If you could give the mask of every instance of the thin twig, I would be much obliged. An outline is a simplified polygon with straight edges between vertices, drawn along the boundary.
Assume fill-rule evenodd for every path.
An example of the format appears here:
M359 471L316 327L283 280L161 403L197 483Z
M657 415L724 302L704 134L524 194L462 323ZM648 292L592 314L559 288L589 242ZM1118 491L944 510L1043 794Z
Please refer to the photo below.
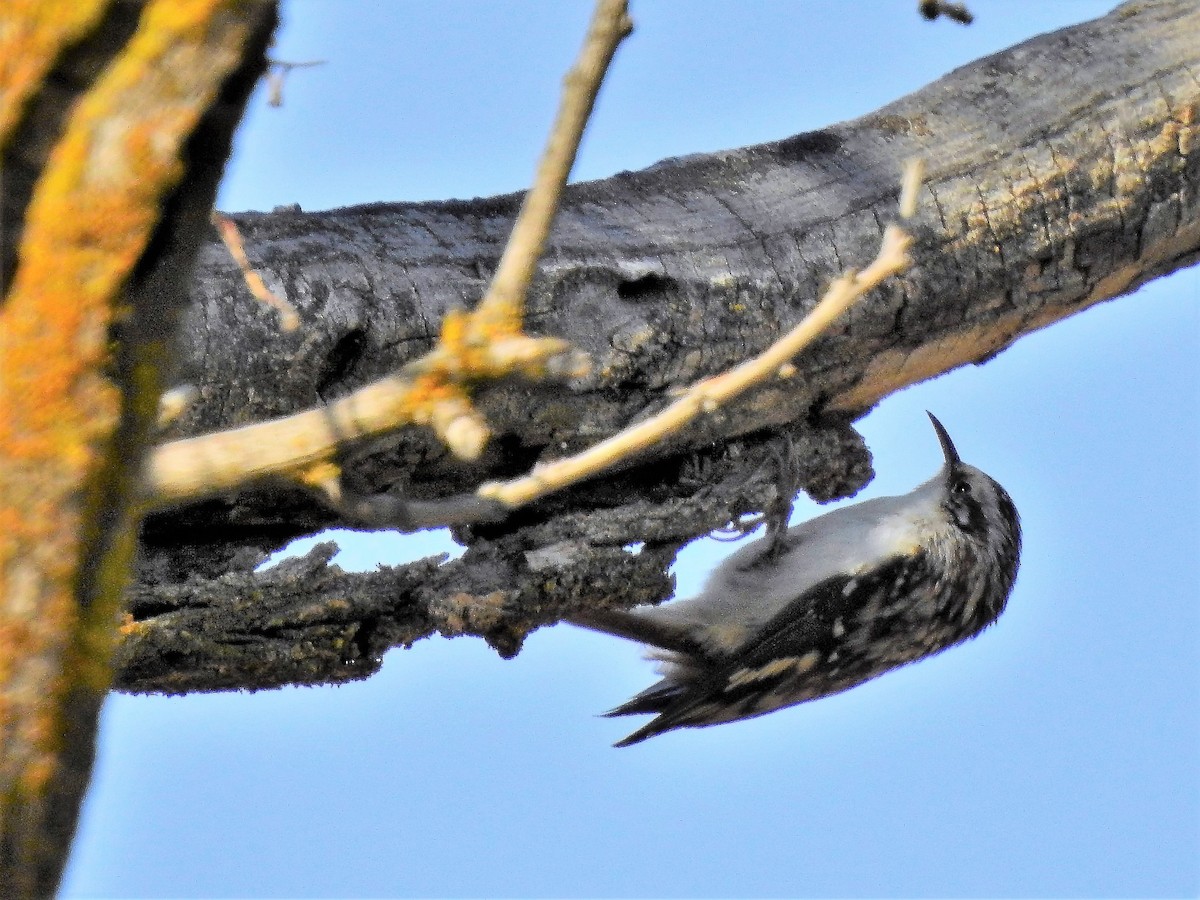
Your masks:
M215 210L211 215L211 221L217 229L219 236L241 271L244 282L256 299L276 309L280 316L280 325L283 330L289 332L295 330L300 324L299 316L295 309L287 300L280 297L269 289L257 271L253 269L244 248L244 244L237 226L233 220Z
M288 75L295 69L324 65L327 60L315 60L300 62L291 62L269 59L266 79L268 87L268 105L277 108L283 106L283 93L284 83Z
M903 270L909 264L906 250L912 240L898 226L889 226L878 258L862 273L844 275L833 283L823 299L796 327L764 352L726 372L695 384L662 412L619 433L574 456L538 466L527 476L506 482L493 482L482 485L477 492L481 497L498 500L511 507L520 506L591 476L677 432L704 412L711 412L752 386L769 378L787 375L791 367L790 359L822 333L854 300L889 276Z
M269 421L173 441L155 448L147 461L143 478L149 501L156 505L168 505L235 488L242 484L276 474L303 479L307 469L334 459L340 447L352 441L380 435L404 424L427 424L461 442L453 448L464 457L481 446L480 429L486 430L459 397L430 384L426 377L411 379L397 376L381 379L327 405Z
M477 326L483 328L492 325L519 327L525 297L557 208L562 189L573 165L580 141L604 76L619 44L632 30L626 0L598 0L584 45L575 64L566 77L557 116L531 188L527 193L487 294L474 313Z
M484 483L476 492L480 496L515 508L594 475L668 438L701 415L726 404L753 386L773 378L791 377L795 371L791 360L832 324L859 297L891 275L901 272L911 264L907 252L913 239L897 225L887 226L876 259L860 273L848 272L832 283L819 303L801 322L762 353L720 374L695 383L661 413L626 429L574 456L537 466L526 476L509 481ZM901 193L901 210L907 213L915 208L915 196L919 187L920 161L908 163Z
M168 443L152 452L145 471L146 490L152 504L171 504L235 488L251 480L281 474L309 484L316 469L329 481L323 465L330 462L345 443L391 431L408 424L428 424L458 457L476 459L490 435L486 423L468 400L465 383L519 372L530 377L576 377L586 372L587 358L558 338L527 336L521 331L524 299L601 83L620 41L632 31L625 0L599 0L578 60L566 77L562 100L534 181L511 233L488 293L474 311L447 314L437 346L402 372L367 385L329 405L271 421ZM255 289L251 270L232 221L215 219L255 295L271 303Z

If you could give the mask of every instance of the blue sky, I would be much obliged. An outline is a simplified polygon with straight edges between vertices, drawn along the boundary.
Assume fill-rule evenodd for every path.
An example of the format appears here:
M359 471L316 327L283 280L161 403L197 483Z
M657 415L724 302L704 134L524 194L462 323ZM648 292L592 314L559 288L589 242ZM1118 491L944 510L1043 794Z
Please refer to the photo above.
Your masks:
M1200 891L1200 565L1200 387L1200 277L1186 271L1023 340L999 358L893 395L861 423L879 475L860 497L905 492L939 467L940 452L923 410L940 416L965 457L1005 484L1024 516L1026 555L1007 613L978 640L842 695L743 723L667 735L625 751L609 748L630 723L596 717L653 680L637 646L562 626L535 633L517 659L504 663L476 639L432 640L390 654L377 678L337 688L167 698L112 696L105 711L98 765L64 897L675 896L1186 896ZM370 201L482 196L522 188L531 174L566 70L590 14L589 4L291 0L275 53L286 60L328 59L328 65L292 74L282 110L257 99L241 131L220 199L224 210L263 209L296 201L308 210ZM576 168L576 178L601 177L671 156L772 140L867 112L965 63L1037 33L1104 13L1109 1L973 0L974 27L920 21L911 3L648 1L631 4L638 30L620 50ZM355 537L344 542L347 569L404 561L452 547L437 535ZM693 592L725 543L688 548L677 565L680 594Z

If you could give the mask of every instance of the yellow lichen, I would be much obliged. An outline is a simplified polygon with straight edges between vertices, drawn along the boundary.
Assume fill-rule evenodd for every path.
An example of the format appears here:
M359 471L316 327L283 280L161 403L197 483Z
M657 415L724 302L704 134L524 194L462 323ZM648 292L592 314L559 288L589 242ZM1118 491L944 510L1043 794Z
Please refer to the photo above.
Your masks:
M5 7L0 14L0 148L5 146L29 98L36 93L54 62L61 52L91 30L107 4L101 0L6 0Z
M134 35L71 112L45 162L26 209L15 275L0 309L0 661L0 817L9 803L42 795L54 777L67 728L66 709L70 696L99 695L107 688L116 609L132 555L135 524L128 510L113 518L110 498L125 496L137 459L111 443L123 404L152 411L160 381L153 373L135 378L125 397L108 376L109 330L124 303L123 290L158 221L163 199L180 178L179 151L239 57L249 31L236 13L237 0L151 0ZM0 13L0 134L10 135L25 100L36 91L58 52L92 28L108 4L75 0L10 1Z

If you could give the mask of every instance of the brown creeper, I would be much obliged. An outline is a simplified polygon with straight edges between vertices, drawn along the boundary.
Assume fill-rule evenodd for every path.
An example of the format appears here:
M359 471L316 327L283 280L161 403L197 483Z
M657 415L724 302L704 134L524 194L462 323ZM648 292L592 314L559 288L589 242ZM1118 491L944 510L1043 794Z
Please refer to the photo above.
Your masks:
M600 610L575 619L576 624L646 643L657 649L651 655L663 663L663 679L610 712L610 717L653 712L657 717L615 745L625 747L674 728L703 726L750 717L839 692L974 636L1000 616L1017 575L1020 546L1019 516L1007 492L983 471L962 462L942 424L930 413L946 461L942 471L907 495L874 499L844 507L742 547L712 573L699 596L661 606L628 611Z

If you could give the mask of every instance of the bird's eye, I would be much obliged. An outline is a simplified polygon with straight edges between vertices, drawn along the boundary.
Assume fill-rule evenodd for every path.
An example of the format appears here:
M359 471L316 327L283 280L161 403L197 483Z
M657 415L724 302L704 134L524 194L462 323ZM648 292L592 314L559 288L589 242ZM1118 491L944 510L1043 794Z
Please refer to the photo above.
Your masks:
M961 495L969 495L971 491L969 483L965 481L959 481L954 484L952 489L954 493Z

